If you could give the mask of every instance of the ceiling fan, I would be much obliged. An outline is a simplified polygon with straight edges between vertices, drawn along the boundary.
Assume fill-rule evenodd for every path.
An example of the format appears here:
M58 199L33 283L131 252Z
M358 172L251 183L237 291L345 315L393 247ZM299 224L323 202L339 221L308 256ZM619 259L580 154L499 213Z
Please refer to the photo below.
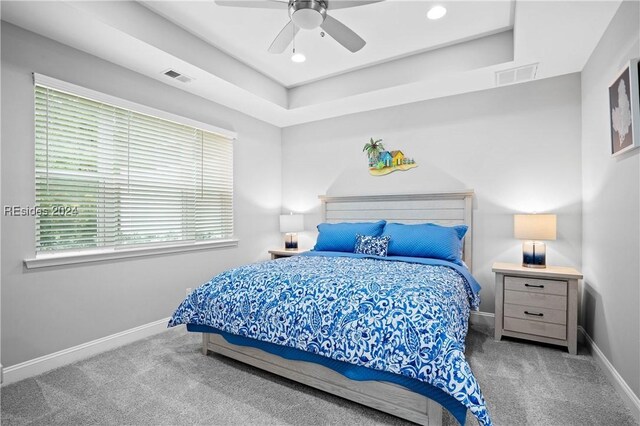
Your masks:
M216 4L223 6L288 10L290 20L276 37L268 49L269 53L283 53L291 43L300 28L310 30L320 27L340 44L352 52L357 52L367 43L348 27L328 14L329 10L348 8L381 2L385 0L258 0L254 1L238 0L215 0Z

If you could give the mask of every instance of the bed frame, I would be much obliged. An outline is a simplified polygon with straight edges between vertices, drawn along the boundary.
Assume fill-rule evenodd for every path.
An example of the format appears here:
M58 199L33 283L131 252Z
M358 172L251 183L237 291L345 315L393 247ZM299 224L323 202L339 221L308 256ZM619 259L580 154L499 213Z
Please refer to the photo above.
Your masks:
M324 366L309 362L289 360L252 347L238 346L229 343L219 334L203 333L203 353L207 355L211 351L304 384L419 424L431 426L441 426L443 408L432 400L399 385L381 381L359 381L351 380ZM446 225L465 224L470 226L464 241L463 258L470 270L472 265L472 206L473 190L416 194L403 194L360 196L321 196L323 221L330 222L386 220L402 223L430 222Z

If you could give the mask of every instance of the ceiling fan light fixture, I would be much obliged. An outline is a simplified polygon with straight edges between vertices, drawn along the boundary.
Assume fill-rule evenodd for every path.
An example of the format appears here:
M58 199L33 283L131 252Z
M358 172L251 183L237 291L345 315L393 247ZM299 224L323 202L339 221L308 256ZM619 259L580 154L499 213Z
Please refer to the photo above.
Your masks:
M309 30L319 27L324 21L327 14L327 4L325 0L294 0L289 3L289 15L292 21L300 28Z
M434 6L428 11L427 16L430 20L436 20L441 18L445 16L447 12L446 8L440 5L435 5L437 6Z
M290 19L278 34L269 47L268 52L277 54L283 53L293 40L295 49L295 36L300 29L314 29L320 26L324 33L328 34L338 43L354 54L366 46L366 41L347 26L338 20L328 15L329 2L334 0L287 0L273 0L269 1L249 2L254 7L277 4L282 5L287 5ZM384 0L352 0L343 2L336 1L336 9L345 8L376 3ZM216 0L216 4L232 5L242 7L241 1L231 0Z
M293 13L291 18L295 24L304 29L312 29L316 28L321 25L324 19L320 13L315 10L311 9L300 9Z

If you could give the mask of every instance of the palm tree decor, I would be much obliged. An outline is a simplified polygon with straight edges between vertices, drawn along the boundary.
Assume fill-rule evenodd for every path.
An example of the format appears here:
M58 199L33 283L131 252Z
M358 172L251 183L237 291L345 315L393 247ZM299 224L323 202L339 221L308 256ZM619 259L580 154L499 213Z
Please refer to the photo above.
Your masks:
M367 153L369 164L369 171L371 175L380 176L388 174L397 170L405 171L415 167L417 167L417 165L413 159L405 157L402 151L398 150L390 151L385 150L381 139L374 140L373 138L370 138L370 142L366 143L362 151Z
M384 147L382 144L382 139L378 139L374 141L371 137L369 142L364 146L363 151L364 153L366 150L369 160L369 164L374 164L378 163L378 160L381 152L384 151Z

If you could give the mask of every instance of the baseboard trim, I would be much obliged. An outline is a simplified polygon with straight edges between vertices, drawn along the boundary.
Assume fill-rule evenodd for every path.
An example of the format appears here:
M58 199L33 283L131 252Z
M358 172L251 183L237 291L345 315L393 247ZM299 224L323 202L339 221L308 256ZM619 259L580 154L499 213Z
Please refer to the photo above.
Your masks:
M495 325L495 315L494 313L479 311L471 311L469 320L470 324L475 325L479 325L488 326L493 328Z
M614 387L626 405L630 410L637 421L640 423L640 399L633 391L604 354L595 343L582 326L578 326L579 333L583 335L586 346L591 352L595 361L597 362L601 369Z
M46 372L124 345L159 333L167 329L167 324L170 318L165 318L160 320L146 324L108 336L50 354L17 364L2 369L3 386Z

